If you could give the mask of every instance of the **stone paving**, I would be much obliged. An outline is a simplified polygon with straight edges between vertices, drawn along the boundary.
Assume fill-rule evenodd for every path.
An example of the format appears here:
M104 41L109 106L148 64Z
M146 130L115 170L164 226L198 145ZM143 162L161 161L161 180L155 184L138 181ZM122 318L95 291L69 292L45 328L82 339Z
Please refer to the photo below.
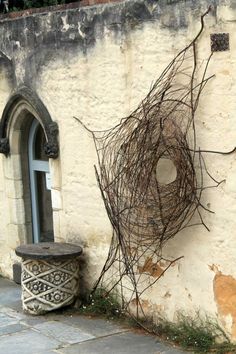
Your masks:
M158 341L157 337L142 333L138 333L129 328L113 323L104 319L92 318L74 313L68 312L63 313L59 311L42 316L33 316L23 313L21 307L21 288L13 282L0 277L0 353L9 354L116 354L185 354L182 351L165 345Z

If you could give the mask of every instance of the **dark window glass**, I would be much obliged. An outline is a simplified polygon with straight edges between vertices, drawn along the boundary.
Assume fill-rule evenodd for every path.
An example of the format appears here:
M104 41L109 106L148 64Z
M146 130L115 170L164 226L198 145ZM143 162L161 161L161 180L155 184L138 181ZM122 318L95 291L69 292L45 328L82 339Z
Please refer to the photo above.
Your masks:
M35 159L38 160L48 161L48 157L46 155L44 151L44 148L46 141L45 135L43 130L41 126L42 125L39 125L36 132L35 137Z

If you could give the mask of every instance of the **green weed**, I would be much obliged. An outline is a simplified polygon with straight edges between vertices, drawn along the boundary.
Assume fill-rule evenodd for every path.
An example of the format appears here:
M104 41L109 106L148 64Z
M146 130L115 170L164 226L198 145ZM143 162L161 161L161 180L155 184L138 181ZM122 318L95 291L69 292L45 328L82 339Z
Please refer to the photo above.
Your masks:
M122 316L122 312L120 304L118 301L117 297L115 294L107 293L107 292L104 288L99 288L91 295L90 296L88 301L81 306L80 311L81 313L86 314L91 314L104 315L109 318L118 317Z
M211 353L211 352L219 354L230 353L236 353L236 345L231 344L226 334L216 321L206 316L202 318L198 315L194 318L180 314L178 317L178 320L174 323L161 319L155 327L155 333L167 340L175 343L185 349L189 349L194 351L194 353Z

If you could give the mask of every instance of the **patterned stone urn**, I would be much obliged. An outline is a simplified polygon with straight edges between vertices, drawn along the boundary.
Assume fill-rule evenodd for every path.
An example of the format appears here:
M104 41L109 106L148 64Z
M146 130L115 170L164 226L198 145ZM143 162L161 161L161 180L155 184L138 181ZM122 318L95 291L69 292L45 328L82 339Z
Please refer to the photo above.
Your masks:
M17 247L16 254L22 258L22 272L21 276L22 294L22 299L23 309L27 312L34 315L39 315L59 308L72 303L78 294L78 281L79 267L78 258L82 253L82 248L76 245L65 243L39 243L37 244L30 244Z

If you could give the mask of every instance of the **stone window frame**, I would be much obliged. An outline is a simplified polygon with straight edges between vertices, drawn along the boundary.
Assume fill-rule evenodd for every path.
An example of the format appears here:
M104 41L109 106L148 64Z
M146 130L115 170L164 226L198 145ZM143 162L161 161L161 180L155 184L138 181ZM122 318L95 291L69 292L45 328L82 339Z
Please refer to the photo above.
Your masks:
M18 105L24 103L28 106L29 110L33 110L35 112L35 116L39 121L44 131L46 138L45 152L47 156L54 159L58 157L59 153L59 147L57 138L58 134L58 126L56 122L53 122L47 109L42 102L35 92L34 92L29 88L25 86L20 88L11 96L4 109L0 123L0 152L7 156L11 153L11 147L9 139L9 126L11 123L13 112Z
M2 160L4 177L8 202L9 214L9 219L7 223L7 243L9 247L13 249L20 244L33 243L32 230L31 203L30 184L28 170L29 170L28 153L28 138L29 132L33 119L37 119L43 128L46 138L45 152L49 158L50 168L52 172L52 199L57 200L61 198L60 174L60 159L57 158L59 154L59 146L57 138L58 134L58 128L57 123L53 122L47 109L35 93L30 89L26 87L22 87L10 97L4 109L0 123L0 152L6 156ZM56 222L53 221L55 238L60 234L59 227L59 213L62 207L57 205L52 205L53 209L53 218Z

